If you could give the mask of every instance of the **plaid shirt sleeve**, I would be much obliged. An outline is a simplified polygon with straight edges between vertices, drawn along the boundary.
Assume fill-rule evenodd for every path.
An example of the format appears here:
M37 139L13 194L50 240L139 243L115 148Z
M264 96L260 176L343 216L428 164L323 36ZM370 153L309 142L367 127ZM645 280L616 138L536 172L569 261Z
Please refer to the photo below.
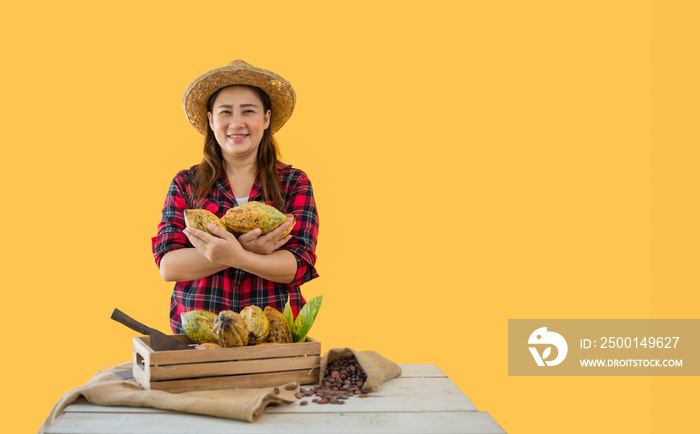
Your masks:
M170 251L180 249L186 247L191 247L189 241L182 231L185 227L184 216L184 211L187 207L187 185L185 181L186 176L185 171L180 171L170 184L163 208L161 221L158 226L157 236L152 238L152 248L157 267L160 267L160 263L164 255Z
M295 256L297 264L297 270L294 280L289 285L299 286L317 277L318 273L315 268L316 256L315 252L318 234L319 220L311 183L306 174L298 169L293 169L288 179L286 191L286 212L294 215L296 223L291 233L292 237L288 243L281 248L290 251Z

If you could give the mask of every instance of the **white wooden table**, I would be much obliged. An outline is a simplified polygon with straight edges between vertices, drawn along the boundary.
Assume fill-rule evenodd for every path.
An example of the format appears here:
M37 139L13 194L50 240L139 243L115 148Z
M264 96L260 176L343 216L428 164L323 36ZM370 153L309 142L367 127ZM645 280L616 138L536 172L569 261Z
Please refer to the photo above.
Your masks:
M402 364L403 376L383 383L381 392L372 392L368 398L351 397L344 405L321 405L309 402L305 407L296 403L272 407L257 421L253 423L147 408L97 406L83 399L67 407L64 413L48 428L47 433L55 434L82 433L100 434L115 433L204 433L208 434L229 433L323 433L375 433L379 434L444 433L506 433L487 412L478 411L472 403L436 365Z

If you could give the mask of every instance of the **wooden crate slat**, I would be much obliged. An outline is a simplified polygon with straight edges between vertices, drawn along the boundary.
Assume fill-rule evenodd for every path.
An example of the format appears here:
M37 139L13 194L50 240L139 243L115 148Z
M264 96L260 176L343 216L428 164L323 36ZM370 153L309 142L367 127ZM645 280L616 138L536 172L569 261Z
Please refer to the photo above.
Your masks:
M150 380L155 381L188 378L196 378L226 375L235 375L255 373L273 372L305 369L309 370L316 366L320 366L320 356L298 356L282 358L203 363L156 366L150 366Z
M307 369L292 371L226 376L222 376L192 379L171 380L161 381L152 381L145 385L141 384L144 389L161 390L172 392L177 392L201 390L210 390L232 388L247 388L270 387L279 386L287 383L314 384L318 382L318 376L319 368L315 368L311 370Z

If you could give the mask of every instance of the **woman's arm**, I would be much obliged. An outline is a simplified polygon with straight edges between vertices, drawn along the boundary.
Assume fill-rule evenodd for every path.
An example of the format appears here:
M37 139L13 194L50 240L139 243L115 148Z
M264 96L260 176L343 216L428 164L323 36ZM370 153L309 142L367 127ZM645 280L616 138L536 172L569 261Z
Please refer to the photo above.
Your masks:
M275 282L289 284L294 280L297 269L297 264L296 260L291 252L284 250L279 250L267 255L248 252L243 263L238 267L263 278Z
M232 234L225 230L214 225L209 225L210 234L194 228L186 228L184 232L199 254L212 264L218 265L223 264L223 268L232 267L244 270L268 280L280 283L290 283L294 280L297 269L297 261L291 252L284 250L279 250L267 255L250 252L244 249Z
M160 273L163 279L168 282L179 281L187 281L194 280L206 277L228 268L228 265L212 262L195 248L190 247L170 251L163 256L160 263Z

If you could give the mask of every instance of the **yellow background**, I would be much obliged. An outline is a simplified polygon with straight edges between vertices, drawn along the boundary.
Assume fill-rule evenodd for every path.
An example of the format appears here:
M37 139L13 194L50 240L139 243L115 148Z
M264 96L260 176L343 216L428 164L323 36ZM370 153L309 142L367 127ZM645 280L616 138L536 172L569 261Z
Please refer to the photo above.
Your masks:
M436 363L476 405L511 433L670 432L696 422L698 377L507 377L507 318L698 318L699 84L697 2L602 1L256 2L124 2L17 2L3 7L0 23L3 44L2 67L3 262L2 432L35 432L61 394L86 382L98 369L130 359L132 331L108 319L114 307L166 332L171 284L161 281L149 249L169 182L176 172L201 160L201 138L185 120L179 100L190 80L237 57L277 72L292 82L299 96L295 114L278 135L285 160L306 171L314 184L321 220L317 267L321 277L302 288L307 298L324 293L324 303L312 333L326 349L342 346L374 350L399 363Z

